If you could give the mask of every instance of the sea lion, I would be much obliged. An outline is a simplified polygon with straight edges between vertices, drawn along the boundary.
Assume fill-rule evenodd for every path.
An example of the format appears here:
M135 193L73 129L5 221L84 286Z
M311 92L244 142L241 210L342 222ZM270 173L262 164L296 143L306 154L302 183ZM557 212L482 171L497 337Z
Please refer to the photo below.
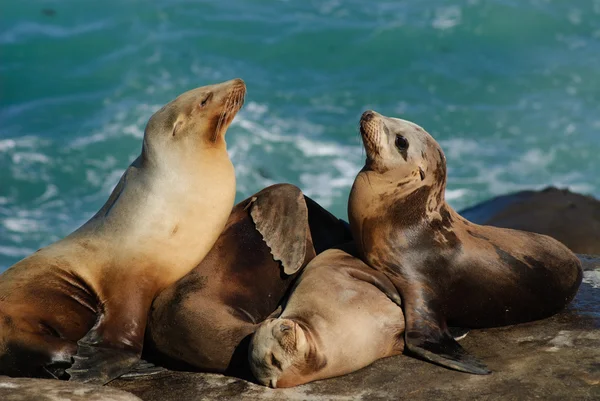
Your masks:
M404 348L404 317L401 308L389 298L401 302L397 290L387 277L352 255L353 245L345 245L335 249L329 249L319 255L308 264L298 279L279 318L266 320L258 327L251 340L248 356L252 373L261 384L273 387L291 387L317 380L343 375L360 369L381 358L401 354Z
M222 231L234 203L235 191L234 169L227 153L224 133L243 103L246 88L241 78L219 84L197 88L181 95L156 112L149 120L145 130L141 154L125 172L104 206L86 223L67 237L40 250L12 266L0 276L0 375L52 377L103 384L126 372L138 360L141 353L148 312L153 298L162 290L186 274L204 258Z
M160 294L153 303L148 325L144 358L170 368L217 372L244 377L249 376L247 346L249 338L259 323L273 313L296 276L315 255L334 245L351 240L349 227L303 194L298 187L288 184L277 184L264 189L235 206L221 235L204 260L188 274Z
M573 253L592 254L600 254L600 201L593 197L572 192L567 189L559 189L552 186L539 191L527 190L496 197L460 211L459 214L473 223L529 231L550 236L558 240L568 247Z
M460 216L445 201L446 159L438 143L419 126L407 121L383 116L373 111L366 111L360 119L360 130L367 156L365 165L356 178L349 199L348 211L351 229L362 259L372 267L389 276L401 295L406 324L405 343L410 352L435 363L458 370L479 374L489 373L488 369L453 340L447 329L448 325L471 328L491 327L526 322L550 316L564 307L574 296L582 280L581 264L575 255L559 242L547 236L520 231L473 224Z

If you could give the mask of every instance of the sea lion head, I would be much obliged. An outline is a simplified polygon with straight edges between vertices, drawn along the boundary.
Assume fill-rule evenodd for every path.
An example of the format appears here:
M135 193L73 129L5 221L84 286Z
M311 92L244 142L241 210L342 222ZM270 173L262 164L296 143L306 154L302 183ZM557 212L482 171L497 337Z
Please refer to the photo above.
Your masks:
M243 105L246 88L244 81L239 78L217 84L201 87L185 92L153 114L147 124L144 135L142 155L145 162L168 165L170 168L183 160L197 158L199 148L225 149L224 135L232 120Z
M420 185L427 185L432 182L445 183L446 177L446 159L440 146L431 135L418 125L406 120L384 116L372 110L364 111L360 121L360 132L367 155L365 169L384 175L397 183Z
M256 379L262 384L273 388L282 387L293 387L298 381L298 377L304 374L307 359L311 353L310 338L300 324L290 319L268 319L263 322L253 336L249 349L249 358L251 370Z
M366 152L366 163L355 179L348 202L348 213L352 232L360 253L370 261L369 255L374 248L388 249L384 239L399 228L417 225L429 220L439 220L445 208L446 160L440 145L423 128L409 121L384 116L374 111L369 110L364 112L360 120L360 132Z

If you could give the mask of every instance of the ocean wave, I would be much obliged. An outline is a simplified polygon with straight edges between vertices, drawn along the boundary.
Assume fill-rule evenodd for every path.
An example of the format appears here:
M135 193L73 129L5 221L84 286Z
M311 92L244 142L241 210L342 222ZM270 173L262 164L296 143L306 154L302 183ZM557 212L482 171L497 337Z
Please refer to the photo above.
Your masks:
M44 24L30 21L20 22L0 34L0 44L15 44L22 43L28 39L34 37L65 38L76 36L86 33L108 29L111 25L111 21L107 20L88 22L69 27L51 24Z
M583 282L589 284L594 288L600 288L600 270L593 270L589 271L584 271L583 276Z

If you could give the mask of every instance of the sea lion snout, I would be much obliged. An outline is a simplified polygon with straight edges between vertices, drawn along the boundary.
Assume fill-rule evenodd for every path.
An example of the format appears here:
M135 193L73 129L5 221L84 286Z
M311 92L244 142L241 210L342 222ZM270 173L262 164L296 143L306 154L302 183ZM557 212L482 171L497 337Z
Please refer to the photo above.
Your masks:
M360 129L360 133L368 156L371 157L375 154L378 154L380 145L379 142L381 134L382 122L381 115L373 110L367 110L362 114L359 125Z
M380 123L381 118L380 114L372 110L366 110L362 115L360 121L360 127L361 133L364 137L364 135L371 136L375 135L378 131L380 127L381 121Z
M361 124L364 122L368 122L379 114L372 110L367 110L362 114L361 119Z
M291 351L297 349L298 331L298 327L297 323L292 320L288 319L282 319L280 320L275 320L274 325L272 331L274 336L280 344L282 348L287 351Z

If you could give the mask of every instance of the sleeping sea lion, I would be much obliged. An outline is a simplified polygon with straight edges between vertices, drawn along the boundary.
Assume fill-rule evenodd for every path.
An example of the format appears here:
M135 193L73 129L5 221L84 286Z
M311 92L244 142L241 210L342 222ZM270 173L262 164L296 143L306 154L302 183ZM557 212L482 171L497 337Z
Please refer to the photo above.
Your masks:
M547 236L514 230L473 224L460 216L445 202L446 172L445 156L437 142L419 126L407 121L383 116L373 111L366 111L360 121L360 131L367 154L366 163L354 182L349 199L348 211L352 233L362 259L372 267L388 276L400 293L406 322L405 343L411 353L444 366L471 373L485 374L490 372L483 364L467 353L448 333L448 325L471 328L491 327L525 322L550 316L564 307L574 296L582 280L581 264L575 255L559 242Z
M234 203L235 185L234 169L227 153L224 134L243 102L246 89L241 78L219 84L197 88L181 95L156 112L149 120L145 130L141 154L127 169L106 203L89 221L67 237L40 250L12 266L0 276L0 375L51 377L103 384L128 371L138 360L141 353L148 312L156 294L186 274L205 257L222 231Z
M397 290L387 277L352 255L353 244L348 244L335 249L326 250L310 262L299 277L281 315L275 319L267 319L258 327L251 340L248 357L253 375L262 384L272 387L291 387L317 380L343 375L360 369L381 358L401 354L404 348L404 317L401 308L389 299L400 300Z
M315 255L332 246L352 239L348 224L338 219L303 194L298 187L288 184L277 184L264 189L235 206L221 235L205 259L188 274L160 294L153 303L147 331L145 358L171 368L217 372L244 377L250 376L247 361L247 347L250 336L261 322L275 311L284 295L299 272Z

